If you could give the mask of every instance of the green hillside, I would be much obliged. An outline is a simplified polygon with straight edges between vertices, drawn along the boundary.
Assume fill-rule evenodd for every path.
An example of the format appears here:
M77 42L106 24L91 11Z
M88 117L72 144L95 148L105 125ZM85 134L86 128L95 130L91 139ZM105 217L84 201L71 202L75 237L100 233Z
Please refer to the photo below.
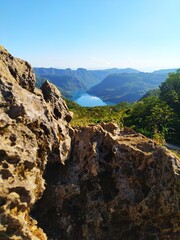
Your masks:
M78 98L82 93L86 92L92 95L96 96L100 98L105 102L109 103L110 102L116 104L122 102L134 102L142 98L148 91L159 87L162 82L167 78L170 69L166 69L155 71L151 73L144 73L134 69L129 68L123 69L116 69L118 68L99 70L90 70L79 68L77 70L67 69L43 68L34 68L35 73L38 80L37 87L43 80L41 79L46 79L48 80L57 86L65 97L72 99ZM175 71L174 68L170 70Z
M138 73L139 71L135 69L130 68L120 69L116 68L112 68L112 69L94 70L89 70L89 71L93 76L101 81L105 79L108 75L116 74L127 73Z
M124 102L133 102L139 100L148 90L156 88L165 80L167 76L166 74L162 74L146 73L138 72L140 73L130 73L116 74L110 75L103 80L102 82L88 90L88 93L97 96L106 102L111 102L115 103Z
M122 69L112 68L114 69L94 70L89 70L82 68L78 68L77 70L73 70L69 68L65 69L47 68L34 68L34 72L35 72L37 78L46 79L47 79L54 84L59 87L65 92L69 92L67 93L73 96L75 92L80 91L85 91L101 82L104 78L111 74L118 73L138 73L139 71L130 68Z
M86 88L76 77L64 75L59 76L57 75L42 75L42 77L48 80L65 91L70 91L85 90Z
M174 143L180 145L180 72L178 71L175 73L171 73L166 80L161 84L159 90L151 91L139 101L134 103L121 103L116 105L110 106L96 107L90 108L86 107L81 107L77 104L69 100L67 102L69 109L74 113L74 117L72 121L72 126L79 126L104 122L115 122L121 126L128 126L141 133L156 140L157 142L162 143L165 139L169 142Z
M45 68L34 68L34 71L36 75L42 78L46 78L56 85L62 87L66 92L66 83L68 83L68 91L75 91L84 89L84 90L89 88L95 85L100 82L100 80L92 75L88 70L81 68L76 69L78 70L73 70L69 68L65 69Z

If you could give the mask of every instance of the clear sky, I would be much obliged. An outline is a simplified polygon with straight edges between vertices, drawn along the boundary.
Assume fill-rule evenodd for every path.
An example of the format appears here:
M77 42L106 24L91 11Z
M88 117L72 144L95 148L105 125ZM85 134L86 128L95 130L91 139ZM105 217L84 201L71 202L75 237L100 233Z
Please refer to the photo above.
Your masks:
M0 0L0 44L9 50L14 56L22 58L30 62L33 67L38 67L75 68L82 67L90 69L107 68L117 67L120 68L130 67L145 71L163 68L175 68L180 67L180 0Z

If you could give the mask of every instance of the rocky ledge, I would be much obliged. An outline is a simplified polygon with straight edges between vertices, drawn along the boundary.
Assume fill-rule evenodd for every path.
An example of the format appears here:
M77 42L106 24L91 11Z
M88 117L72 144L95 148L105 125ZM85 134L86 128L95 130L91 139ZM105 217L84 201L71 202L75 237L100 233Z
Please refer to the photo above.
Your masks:
M15 239L39 239L64 240L68 239L77 240L111 240L180 240L180 160L165 148L158 145L149 139L127 128L121 129L115 124L104 124L72 129L70 125L71 115L57 88L47 81L42 85L41 90L35 89L35 77L30 65L25 61L15 58L0 46L0 192L0 240Z

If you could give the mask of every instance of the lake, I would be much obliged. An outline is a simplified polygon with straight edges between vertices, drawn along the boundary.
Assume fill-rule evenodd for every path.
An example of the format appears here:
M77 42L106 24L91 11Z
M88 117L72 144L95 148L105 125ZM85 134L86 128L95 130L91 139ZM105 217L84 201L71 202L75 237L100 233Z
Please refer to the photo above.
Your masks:
M77 103L81 106L88 107L103 106L108 105L99 98L95 96L92 96L86 93L84 94L75 100L76 104Z

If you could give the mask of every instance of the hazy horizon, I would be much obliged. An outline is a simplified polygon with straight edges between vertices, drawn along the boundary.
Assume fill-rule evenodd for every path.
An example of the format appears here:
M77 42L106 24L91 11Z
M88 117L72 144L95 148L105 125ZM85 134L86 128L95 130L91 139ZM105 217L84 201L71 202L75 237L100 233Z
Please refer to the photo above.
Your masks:
M2 45L15 56L27 60L34 67L50 67L62 69L67 68L75 69L79 68L94 69L127 68L133 68L141 71L145 71L149 72L160 69L180 68L180 50L179 46L180 38L179 28L180 16L179 12L180 4L180 0L154 0L148 1L140 0L136 1L130 0L125 1L121 0L69 0L63 1L55 0L51 1L45 0L33 0L29 1L19 0L17 1L8 0L0 2L1 13L0 17L1 25L1 39L0 44Z
M45 68L52 69L50 68L59 69L66 69L64 70L69 69L77 71L75 70L80 69L85 69L90 71L93 70L102 70L117 69L127 69L131 67L127 67L121 68L116 67L112 68L114 67L110 68L86 68L82 67L74 68L67 67L63 68L50 67L38 66L33 66L33 68ZM147 70L142 70L135 68L130 68L136 70L137 70L141 72L148 72L146 73L151 72L149 73L159 70L167 70L167 69L171 70L176 69L180 69L178 68L160 68L149 70L145 69Z
M137 70L141 72L151 72L159 70L176 69L180 69L180 65L179 63L179 67L163 67L157 68L159 67L151 68L152 67L146 68L141 67L137 68L128 66L120 67L97 67L91 68L79 66L77 67L70 67L66 66L64 67L48 66L41 66L43 65L35 66L31 66L34 68L46 68L63 69L68 69L75 70L79 69L83 68L81 69L94 70L99 70L116 69L127 69L129 68Z

